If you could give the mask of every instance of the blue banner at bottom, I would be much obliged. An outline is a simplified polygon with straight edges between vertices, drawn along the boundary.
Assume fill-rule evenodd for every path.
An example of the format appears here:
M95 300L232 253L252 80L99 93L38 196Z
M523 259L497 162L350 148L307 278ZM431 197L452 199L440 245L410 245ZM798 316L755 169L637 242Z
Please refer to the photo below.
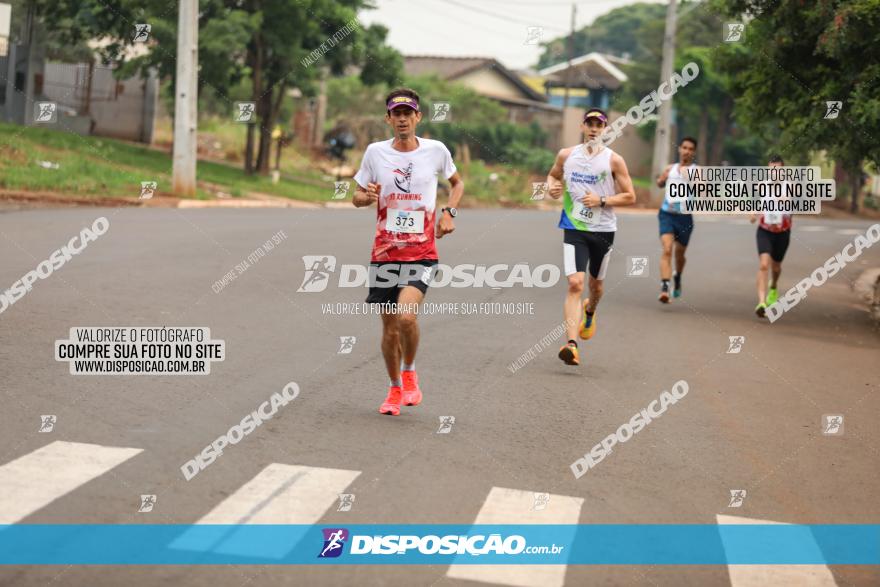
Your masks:
M880 525L798 525L776 524L724 525L364 525L329 526L307 525L58 525L0 525L0 565L208 565L227 564L286 565L319 564L551 564L596 565L724 565L731 564L793 565L880 565Z

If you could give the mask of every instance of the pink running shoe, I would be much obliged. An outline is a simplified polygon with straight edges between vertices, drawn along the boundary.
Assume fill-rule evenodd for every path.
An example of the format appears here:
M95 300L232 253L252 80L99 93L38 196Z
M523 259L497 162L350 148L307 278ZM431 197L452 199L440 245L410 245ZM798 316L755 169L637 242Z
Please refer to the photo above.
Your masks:
M401 387L393 386L395 387L389 387L389 391L385 400L379 408L379 412L382 414L397 416L400 414L401 396Z
M403 397L403 404L406 406L414 406L419 405L422 400L422 394L418 384L418 377L416 371L402 371Z

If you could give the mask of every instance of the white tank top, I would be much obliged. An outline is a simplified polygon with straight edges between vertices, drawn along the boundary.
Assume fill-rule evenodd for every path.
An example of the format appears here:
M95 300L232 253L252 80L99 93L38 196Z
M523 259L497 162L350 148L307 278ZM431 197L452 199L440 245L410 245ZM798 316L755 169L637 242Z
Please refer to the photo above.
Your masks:
M615 185L611 167L611 158L614 152L605 146L596 155L588 155L584 145L577 145L567 158L563 168L563 172L565 184L564 205L559 227L594 232L614 232L617 228L616 216L611 206L587 208L582 203L583 197L591 192L599 196L615 196Z
M682 203L683 199L681 197L673 198L670 197L670 187L673 183L678 184L687 184L687 171L682 175L679 163L675 163L670 170L666 182L664 196L664 200L661 206L661 210L671 213L682 213ZM696 164L694 162L685 169L692 169L696 168Z

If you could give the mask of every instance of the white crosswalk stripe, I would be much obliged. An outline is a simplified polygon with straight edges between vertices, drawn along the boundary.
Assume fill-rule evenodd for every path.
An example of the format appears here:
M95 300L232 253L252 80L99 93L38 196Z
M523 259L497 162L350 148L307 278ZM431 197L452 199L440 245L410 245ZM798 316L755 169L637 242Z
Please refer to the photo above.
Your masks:
M234 493L224 500L196 523L203 524L315 524L337 500L339 495L359 475L360 471L312 467L274 463L268 466Z
M12 524L17 522L140 453L143 449L116 447L61 441L56 441L31 452L0 467L0 524Z
M801 226L796 229L804 232L823 232L828 230L828 227L824 226L816 225L810 225L806 226Z
M741 565L735 564L728 567L732 587L762 587L768 585L794 585L810 587L836 587L836 583L830 570L826 565ZM780 524L777 522L723 515L717 515L717 523L722 525L745 524ZM722 534L722 545L724 542L724 534ZM818 544L815 551L819 551Z
M474 524L577 524L584 499L573 497L551 494L542 510L535 510L536 497L535 492L493 487L489 493L476 517ZM452 578L519 587L560 587L564 584L567 565L478 565L465 564L449 566L447 576Z
M195 523L200 524L273 524L308 525L317 523L326 512L339 499L339 495L360 475L360 471L272 463ZM238 537L233 529L208 538L204 532L186 532L171 544L172 548L275 558L281 558L292 549L301 538L301 534L288 533L284 539L268 546L264 544L256 545Z

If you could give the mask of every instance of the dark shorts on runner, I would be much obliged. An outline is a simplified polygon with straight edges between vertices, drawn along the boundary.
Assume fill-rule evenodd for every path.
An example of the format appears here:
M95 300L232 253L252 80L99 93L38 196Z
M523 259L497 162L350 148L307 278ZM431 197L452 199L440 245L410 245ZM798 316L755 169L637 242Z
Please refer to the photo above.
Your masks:
M756 238L759 255L766 253L770 255L773 260L778 263L782 262L786 253L790 240L790 231L786 230L782 232L772 232L758 226Z
M579 272L585 272L588 265L590 275L595 279L601 280L605 278L612 248L615 232L591 232L568 229L564 229L563 255L564 261L564 271L566 276Z
M371 263L369 273L370 284L369 293L366 299L366 303L396 303L400 292L403 287L411 286L416 288L424 294L426 293L438 262L436 259L399 262L378 262Z
M692 214L680 214L670 213L660 209L658 216L659 222L659 232L661 236L664 234L673 234L675 240L684 246L688 245L690 237L694 227Z

